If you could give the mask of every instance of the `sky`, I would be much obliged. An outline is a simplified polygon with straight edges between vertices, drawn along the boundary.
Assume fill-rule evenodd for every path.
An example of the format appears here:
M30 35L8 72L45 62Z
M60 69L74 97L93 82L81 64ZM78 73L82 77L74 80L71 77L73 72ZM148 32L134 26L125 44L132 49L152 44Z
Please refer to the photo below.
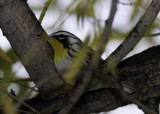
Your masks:
M124 32L133 27L134 25L135 24L131 24L129 18L132 10L133 10L131 6L118 5L118 9L116 13L116 15L114 19L113 28L119 28ZM91 27L89 23L87 22L86 21L83 27L77 27L77 23L74 18L76 17L72 16L65 22L64 27L64 29L71 32L77 36L82 40L84 39L87 33L91 31ZM46 14L42 23L42 27L45 29L48 34L50 34L55 31L54 30L54 29L49 30L47 27L48 27L50 23L54 23L58 17L60 15L56 12L54 12L48 11ZM133 104L126 106L117 109L106 114L143 114L143 112L137 108L137 106ZM151 46L160 44L160 40L159 39L160 37L155 37L153 38L155 42L156 43L152 44L144 39L141 40L135 48L127 57L140 52L146 49ZM101 8L97 7L96 9L96 13L97 17L98 18L105 21L109 15L109 10L110 0L107 1L106 4L101 4ZM106 50L102 57L103 58L105 59L108 55L116 49L122 41L120 40L113 40L107 45ZM19 61L13 65L13 69L19 77L28 77L28 75L24 68ZM0 43L0 47L5 51L6 51L11 47L9 43L5 37L3 35L1 29L0 31L0 39L1 39ZM28 0L29 7L30 6L43 6L46 1L47 0ZM64 5L64 6L68 4L71 0L59 0L59 3ZM39 11L34 11L35 14L38 19L39 17L41 12ZM123 0L123 2L129 2L132 0ZM141 15L138 15L137 20L135 20L135 23ZM14 88L15 92L17 90L18 92L18 89ZM108 9L106 11L106 5ZM12 86L17 86L13 84ZM155 31L158 32L160 31ZM103 1L105 0L101 0Z

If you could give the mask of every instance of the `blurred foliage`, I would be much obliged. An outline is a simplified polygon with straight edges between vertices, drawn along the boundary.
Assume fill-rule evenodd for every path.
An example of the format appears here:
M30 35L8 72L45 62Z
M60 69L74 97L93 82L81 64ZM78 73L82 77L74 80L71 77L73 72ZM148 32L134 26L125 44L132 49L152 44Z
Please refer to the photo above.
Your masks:
M18 83L23 83L23 85L27 85L28 87L28 84L29 80L17 78L19 77L17 76L15 71L14 73L12 66L13 67L14 64L18 61L19 61L16 55L13 50L13 49L10 48L9 50L5 52L1 47L0 49L0 73L1 71L0 76L0 85L7 89L12 83L15 83L19 85ZM19 97L24 95L28 89L28 88L22 86L18 86L20 87L19 89L19 93L18 91L17 96L19 96ZM3 98L4 94L3 96L2 92L0 92L0 98L4 99ZM4 103L4 101L3 100L0 100L0 104ZM8 102L9 101L5 101L7 104Z
M71 14L75 14L78 22L79 21L81 20L83 24L85 18L95 18L95 8L94 7L97 2L97 0L79 0L78 3L77 3L75 8L70 11Z
M106 5L106 10L110 9L107 5L107 4L110 4L109 0L68 0L68 3L64 2L63 4L64 0L46 0L46 4L43 0L44 4L43 6L34 5L30 4L31 8L34 12L42 12L40 17L40 21L44 21L45 15L47 12L51 12L52 15L56 15L55 17L55 21L49 23L47 27L50 31L54 31L59 30L65 28L65 22L71 18L74 17L73 19L77 22L77 32L80 25L83 28L86 23L89 23L90 28L92 28L85 37L85 42L90 44L89 45L94 49L97 43L97 42L100 37L103 30L104 25L107 18L105 20L97 16L98 15L102 13L103 12L96 12L101 10L102 3ZM1 47L0 49L0 85L7 89L12 83L16 83L19 88L19 89L18 93L16 93L18 97L21 97L25 95L25 94L29 89L31 85L29 84L30 80L28 79L24 79L18 78L17 74L13 70L13 65L18 61L19 61L16 55L11 47L8 51L4 51ZM112 28L112 31L110 35L110 41L115 39L122 40L126 37L143 14L148 6L150 4L151 0L130 0L132 1L126 0L120 0L118 4L118 5L123 7L128 6L132 8L132 12L130 12L130 15L127 15L130 20L130 25L134 25L134 26L130 27L126 32L122 31L123 28L115 28L117 27ZM154 41L151 37L159 36L160 34L160 33L155 33L155 31L160 29L160 23L159 25L160 20L157 18L153 25L150 28L146 34L146 38L150 43L154 43ZM8 98L5 103L3 99L4 97L2 93L3 92L0 92L0 104L3 104L2 103L6 105L10 108L8 111L16 112L10 107L12 106L8 106ZM102 15L108 16L107 15L107 14L108 13ZM67 27L72 27L72 25L71 25ZM0 37L0 41L3 40ZM18 73L18 68L17 71ZM19 81L14 81L17 80Z
M13 104L12 99L5 95L3 95L3 100L2 101L5 108L4 109L4 114L17 114L16 105L14 105L14 102Z

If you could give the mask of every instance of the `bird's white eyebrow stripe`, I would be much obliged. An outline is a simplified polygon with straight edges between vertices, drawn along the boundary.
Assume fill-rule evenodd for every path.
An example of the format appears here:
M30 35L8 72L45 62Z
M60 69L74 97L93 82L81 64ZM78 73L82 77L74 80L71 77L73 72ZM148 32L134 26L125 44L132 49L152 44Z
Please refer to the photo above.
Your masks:
M70 43L74 43L74 44L78 42L78 39L77 39L73 37L72 38L68 38Z

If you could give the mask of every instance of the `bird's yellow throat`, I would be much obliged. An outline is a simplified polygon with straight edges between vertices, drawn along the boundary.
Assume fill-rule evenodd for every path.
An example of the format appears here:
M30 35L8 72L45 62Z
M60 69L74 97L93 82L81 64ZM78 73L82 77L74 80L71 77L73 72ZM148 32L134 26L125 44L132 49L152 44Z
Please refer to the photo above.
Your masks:
M61 44L58 40L54 39L51 39L53 40L48 40L48 41L54 50L54 62L57 63L62 59L65 57L66 57L66 55L68 52L67 53L68 49L66 48L64 48L62 42Z

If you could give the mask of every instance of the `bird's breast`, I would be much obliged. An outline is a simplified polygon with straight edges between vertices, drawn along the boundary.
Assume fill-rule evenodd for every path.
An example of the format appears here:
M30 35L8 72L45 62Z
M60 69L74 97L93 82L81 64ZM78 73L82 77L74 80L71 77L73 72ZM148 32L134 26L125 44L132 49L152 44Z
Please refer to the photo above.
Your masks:
M54 39L50 39L52 40L48 40L48 41L54 50L54 63L56 67L56 70L57 68L58 72L62 72L68 69L72 62L71 58L68 54L68 49L64 47L62 43L61 44L58 40Z
M66 48L64 48L63 44L56 40L57 39L51 39L53 40L48 40L48 41L54 50L54 61L56 65L58 63L66 57L68 53L68 49Z

